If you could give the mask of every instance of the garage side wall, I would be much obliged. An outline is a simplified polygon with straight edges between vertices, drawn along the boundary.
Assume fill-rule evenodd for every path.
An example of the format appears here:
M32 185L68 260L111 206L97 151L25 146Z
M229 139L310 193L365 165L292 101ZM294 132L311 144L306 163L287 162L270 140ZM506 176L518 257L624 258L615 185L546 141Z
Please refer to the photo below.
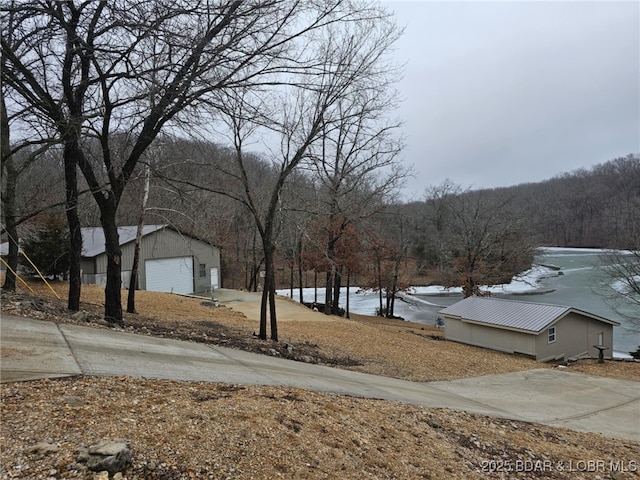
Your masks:
M520 353L528 355L535 356L535 335L465 322L459 319L445 316L445 339L510 353Z
M140 253L138 279L138 288L146 291L146 280L145 261L151 259L157 259L187 257L193 257L193 276L194 292L200 292L208 290L211 284L211 268L217 268L220 273L220 250L216 247L199 240L181 234L171 229L166 228L149 234L142 238ZM135 242L130 242L122 247L122 272L123 288L128 288L129 279L132 270ZM106 255L100 255L96 260L96 272L106 272Z
M144 261L149 259L172 258L189 256L193 257L194 291L198 292L208 290L211 284L211 268L220 268L220 253L218 248L196 239L182 235L174 230L165 229L144 237L141 249L140 274L139 289L146 289L144 265ZM133 253L131 253L131 261L128 265L132 265ZM202 277L200 265L204 265Z
M599 338L602 333L602 342L608 349L604 352L606 358L611 358L613 349L613 329L612 325L572 312L553 325L556 329L556 342L549 343L548 329L544 330L537 338L537 359L543 361L562 357L566 359L583 356L597 358L598 350L593 346L599 344Z

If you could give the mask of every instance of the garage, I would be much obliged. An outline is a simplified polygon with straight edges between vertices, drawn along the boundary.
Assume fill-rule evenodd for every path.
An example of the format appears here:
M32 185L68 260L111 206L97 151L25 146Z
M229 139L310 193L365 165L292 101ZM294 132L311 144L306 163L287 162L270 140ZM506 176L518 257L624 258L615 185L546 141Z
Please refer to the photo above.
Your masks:
M220 248L207 241L191 236L168 225L144 225L139 245L138 276L136 289L180 293L208 292L213 287L222 286L220 252ZM81 261L83 283L105 285L108 265L108 257L105 250L105 239L102 227L82 227L83 255ZM121 275L124 287L128 288L136 252L137 225L118 227L118 234L122 253L121 258Z
M176 258L148 259L145 263L146 277L146 289L150 291L155 291L177 293L189 294L194 292L193 257L178 257Z

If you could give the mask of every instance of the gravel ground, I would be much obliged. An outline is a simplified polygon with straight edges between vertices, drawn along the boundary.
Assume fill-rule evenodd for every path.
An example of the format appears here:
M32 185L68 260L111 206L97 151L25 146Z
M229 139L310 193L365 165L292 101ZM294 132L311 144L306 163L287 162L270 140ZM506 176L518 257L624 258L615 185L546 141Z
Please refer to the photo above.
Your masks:
M428 409L390 402L361 399L283 388L159 381L121 377L109 378L81 377L1 385L1 479L106 478L104 473L90 472L78 459L81 449L105 439L126 439L132 443L133 457L128 469L115 477L129 479L236 478L240 479L303 478L379 479L446 478L554 478L617 479L640 478L640 443L612 439L598 435L441 409ZM150 292L137 292L138 315L126 315L126 331L208 342L286 357L311 357L319 363L411 380L440 380L542 367L538 362L439 340L442 333L427 326L365 317L349 320L303 315L283 316L280 323L281 343L262 342L253 338L256 322L229 308L204 306L200 300ZM62 300L56 300L38 285L36 297L21 290L17 295L2 294L2 311L107 328L100 320L102 289L83 286L83 315L69 316ZM640 380L639 363L608 362L603 366L589 360L568 367L575 371ZM46 441L51 452L36 451L35 445ZM54 286L64 298L64 285Z

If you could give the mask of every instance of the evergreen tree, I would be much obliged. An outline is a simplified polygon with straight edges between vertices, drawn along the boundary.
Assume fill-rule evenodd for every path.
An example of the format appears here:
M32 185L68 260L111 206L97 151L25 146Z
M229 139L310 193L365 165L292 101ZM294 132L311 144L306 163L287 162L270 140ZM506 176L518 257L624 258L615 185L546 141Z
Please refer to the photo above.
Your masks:
M69 234L64 220L55 216L49 216L38 231L26 239L22 244L22 249L28 257L43 275L48 276L62 276L66 278L69 270ZM23 259L23 268L27 271L37 275L35 268L29 262Z

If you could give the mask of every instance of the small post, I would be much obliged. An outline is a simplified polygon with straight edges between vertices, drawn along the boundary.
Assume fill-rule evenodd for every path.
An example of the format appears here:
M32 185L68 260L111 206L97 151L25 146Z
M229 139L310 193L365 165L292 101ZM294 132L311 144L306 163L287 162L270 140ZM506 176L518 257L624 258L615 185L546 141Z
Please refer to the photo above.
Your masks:
M215 293L215 286L212 285L210 289L211 297L211 301L215 307L219 306L219 302L217 298L216 300Z
M603 345L594 345L594 348L598 349L599 352L598 357L598 363L604 363L604 350L606 350L609 348Z

